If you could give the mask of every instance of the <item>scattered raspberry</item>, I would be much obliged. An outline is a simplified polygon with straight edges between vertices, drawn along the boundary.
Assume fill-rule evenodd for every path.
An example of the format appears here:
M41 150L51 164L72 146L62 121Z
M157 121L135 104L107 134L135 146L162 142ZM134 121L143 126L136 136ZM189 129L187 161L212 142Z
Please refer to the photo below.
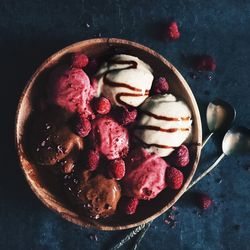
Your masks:
M184 167L188 165L189 161L189 152L188 148L184 145L182 145L174 151L170 156L170 160L173 165L180 167Z
M135 213L139 203L139 200L135 198L123 197L120 203L120 206L123 211L127 214L131 215Z
M74 54L73 54L71 59L72 63L72 66L76 68L82 68L87 67L85 66L89 63L89 59L88 58L85 54L81 53L76 53Z
M203 193L198 193L197 196L197 201L200 208L205 210L209 208L210 207L212 203L212 199L207 195Z
M182 186L184 177L183 176L182 172L177 169L173 167L168 167L166 170L166 180L167 186L168 186L173 189L178 190Z
M154 86L154 94L165 94L169 89L169 85L166 78L164 77L160 77L155 81Z
M96 170L99 164L100 159L100 155L98 151L94 150L90 150L88 153L87 157L88 169L92 171Z
M135 109L127 110L129 109L124 109L122 113L122 117L121 122L122 125L127 125L135 121L135 120L137 116L137 110Z
M215 61L211 56L207 55L204 55L196 57L194 64L196 65L194 65L197 70L204 71L215 71L216 67L216 65Z
M179 32L177 23L174 21L172 22L168 25L167 32L167 37L172 40L176 40L179 39L180 35L180 32Z
M119 180L123 178L125 174L125 162L121 159L117 159L112 161L111 160L108 171L110 176L111 177L117 180Z
M86 137L89 133L91 130L91 124L89 120L84 117L83 118L80 114L79 117L77 119L76 123L75 130L78 135L82 137Z
M97 113L102 114L102 115L107 114L109 113L111 109L111 105L110 101L106 98L104 97L100 97L100 98L96 100L95 106L95 110L96 108Z

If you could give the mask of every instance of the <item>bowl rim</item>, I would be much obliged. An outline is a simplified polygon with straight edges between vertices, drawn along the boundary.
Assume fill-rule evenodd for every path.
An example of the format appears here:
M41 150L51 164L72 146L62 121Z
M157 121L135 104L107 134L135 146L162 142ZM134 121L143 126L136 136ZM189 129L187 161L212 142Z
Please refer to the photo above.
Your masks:
M18 103L15 119L15 146L18 154L18 158L19 164L26 179L31 189L43 204L54 212L62 217L68 221L83 227L88 228L94 228L100 230L113 231L118 230L122 230L136 227L154 220L173 206L184 193L185 192L195 173L199 162L201 152L202 134L202 130L201 119L199 109L196 100L192 91L187 82L181 74L168 60L158 53L148 47L136 42L131 41L126 39L116 38L93 38L80 41L69 45L61 49L54 53L46 59L40 64L27 82L23 90ZM39 193L32 183L28 176L28 174L24 167L22 163L22 157L20 147L18 141L18 134L19 128L18 124L21 106L23 102L26 93L28 89L35 81L38 75L45 69L47 64L52 61L55 57L59 57L67 53L67 51L71 49L91 42L96 44L101 43L125 45L129 45L137 49L140 49L156 57L164 63L179 79L184 86L193 105L194 112L196 116L197 124L197 150L191 172L182 187L171 201L172 202L167 203L163 208L152 215L135 223L127 224L129 225L116 226L96 225L85 222L78 217L70 216L62 212L57 208L47 202Z

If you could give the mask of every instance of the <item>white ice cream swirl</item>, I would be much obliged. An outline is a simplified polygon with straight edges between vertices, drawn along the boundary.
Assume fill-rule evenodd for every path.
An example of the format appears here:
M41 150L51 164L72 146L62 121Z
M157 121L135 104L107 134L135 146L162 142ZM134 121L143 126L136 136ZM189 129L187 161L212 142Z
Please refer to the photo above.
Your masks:
M187 139L191 133L191 127L192 121L191 116L191 112L185 102L181 100L177 100L177 98L171 94L167 94L163 95L157 95L149 97L141 106L140 109L142 113L135 131L135 136L148 148L150 152L153 152L163 157L168 156L175 148L180 146Z
M124 54L119 54L114 56L108 61L103 64L100 69L97 73L98 83L98 96L103 95L110 100L113 105L122 106L128 105L134 107L136 107L143 103L148 96L152 85L153 80L153 76L151 67L136 57Z

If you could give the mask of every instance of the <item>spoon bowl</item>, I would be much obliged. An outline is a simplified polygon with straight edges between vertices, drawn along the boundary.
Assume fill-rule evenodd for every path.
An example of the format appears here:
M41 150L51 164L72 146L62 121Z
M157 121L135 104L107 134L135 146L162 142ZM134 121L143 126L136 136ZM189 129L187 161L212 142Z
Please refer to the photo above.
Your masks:
M225 134L222 144L222 149L224 154L228 156L230 155L249 154L250 152L250 131L248 128L244 127L235 127L231 129Z
M203 148L215 132L220 130L224 130L228 129L234 120L236 116L236 110L228 103L218 98L211 102L210 102L207 108L206 118L208 127L210 132L203 142L202 147Z
M219 130L223 130L229 128L236 116L236 112L234 108L228 103L220 99L215 99L214 101L210 102L207 108L206 118L207 120L207 124L210 131L210 132L214 132Z

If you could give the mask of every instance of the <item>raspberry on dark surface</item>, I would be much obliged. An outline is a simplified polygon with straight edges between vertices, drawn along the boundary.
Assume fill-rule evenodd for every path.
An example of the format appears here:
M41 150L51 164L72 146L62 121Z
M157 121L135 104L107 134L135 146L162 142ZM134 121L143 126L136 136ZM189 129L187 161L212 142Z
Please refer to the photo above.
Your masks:
M127 197L122 197L122 198L119 205L122 211L129 215L131 215L135 213L137 209L139 202L139 200L135 198Z
M166 180L167 186L171 188L172 189L176 190L180 189L183 183L183 179L184 179L183 173L179 170L173 167L168 167L166 170Z
M214 58L210 57L212 56L206 55L202 55L200 56L196 56L194 62L194 66L197 70L202 71L215 71L216 67L216 63L214 59Z
M167 92L169 89L169 85L167 79L164 77L160 77L154 81L154 86L153 90L154 94L163 94L167 93Z
M175 166L182 167L184 167L188 165L189 163L189 152L188 148L184 145L182 145L174 151L169 157L170 162Z
M106 98L105 97L102 97L98 98L95 102L95 108L97 113L104 115L109 113L111 109L111 105L110 101Z
M121 180L124 177L125 173L125 162L121 159L118 159L111 161L108 167L108 171L111 178L113 178L117 180Z
M78 68L82 68L86 67L89 62L89 60L87 56L85 54L81 53L76 53L72 55L71 62L73 67Z
M81 137L85 137L90 133L91 129L91 125L90 121L86 118L81 116L82 115L78 115L77 119L76 117L75 128L75 132Z
M169 24L167 28L167 37L171 40L176 40L180 38L180 34L177 23L178 22L174 21L170 23Z
M99 164L100 160L100 155L98 151L94 150L90 150L88 153L87 158L88 169L91 171L92 171L96 170Z
M196 201L199 207L204 210L208 209L212 204L212 200L207 194L203 193L196 193L195 195Z

